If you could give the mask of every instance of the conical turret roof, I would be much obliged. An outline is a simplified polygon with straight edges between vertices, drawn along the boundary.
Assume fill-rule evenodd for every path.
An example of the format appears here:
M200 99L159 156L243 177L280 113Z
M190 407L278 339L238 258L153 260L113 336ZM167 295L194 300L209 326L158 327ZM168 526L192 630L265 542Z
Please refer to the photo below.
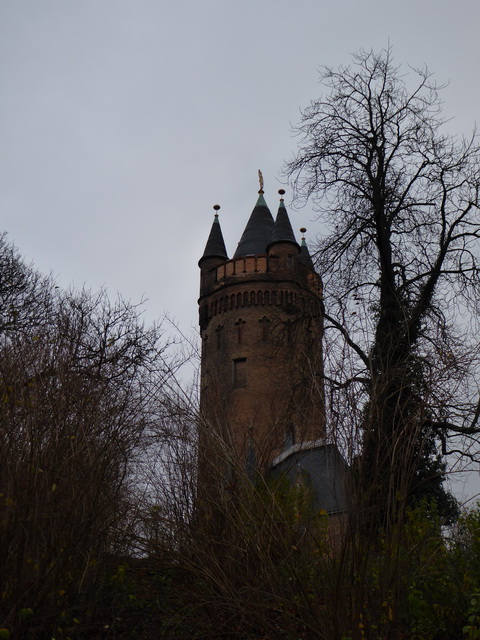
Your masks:
M228 257L217 213L216 213L206 245L205 250L199 263L204 259L213 257L228 260Z
M310 255L309 250L304 237L302 239L300 249L300 253L298 257L299 261L307 267L313 271L315 271L315 268L312 259Z
M248 255L253 255L266 254L268 245L271 240L274 224L273 218L263 196L263 192L260 192L259 197L243 233L233 258L242 257Z
M300 248L297 242L290 222L289 217L282 197L279 207L276 219L274 225L270 243L269 246L279 243L290 243L295 245L300 252Z

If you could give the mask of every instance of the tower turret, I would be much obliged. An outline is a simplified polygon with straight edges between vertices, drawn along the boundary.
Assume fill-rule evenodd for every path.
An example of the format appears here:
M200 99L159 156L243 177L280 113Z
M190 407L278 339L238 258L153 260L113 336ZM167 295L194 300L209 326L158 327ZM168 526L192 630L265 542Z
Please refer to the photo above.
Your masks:
M296 266L298 259L298 255L300 251L300 247L296 241L284 202L283 196L285 191L282 189L278 190L281 198L270 241L267 247L271 272L286 273Z
M218 211L220 210L220 205L214 205L215 214L211 229L204 252L198 263L201 270L201 275L200 294L204 295L208 293L215 281L216 276L215 271L216 267L224 263L228 258L226 249L219 221Z
M268 250L275 245L282 244L287 244L292 245L299 250L300 248L295 238L285 205L283 195L284 197L285 191L280 188L279 193L281 197L279 206L271 237L270 241L267 248Z
M305 239L304 234L302 236L300 250L299 261L312 271L314 271L314 265L307 245ZM302 227L299 231L303 234L306 232L306 228Z
M258 199L246 226L233 257L236 258L249 256L266 254L267 246L271 239L274 226L274 220L264 198L263 190L260 190Z

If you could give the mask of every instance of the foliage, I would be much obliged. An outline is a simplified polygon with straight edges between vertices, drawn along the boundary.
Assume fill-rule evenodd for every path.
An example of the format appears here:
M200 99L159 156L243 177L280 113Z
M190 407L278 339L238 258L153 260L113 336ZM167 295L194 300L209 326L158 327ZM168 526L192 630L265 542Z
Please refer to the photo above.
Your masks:
M464 626L463 631L464 636L469 640L478 640L480 637L480 593L473 593L470 601L470 605L468 613L468 624Z
M315 637L328 639L345 638L447 640L461 636L466 623L473 615L470 595L478 582L479 546L474 542L480 517L475 510L462 515L460 522L466 523L447 532L434 503L424 503L407 511L404 523L381 535L379 545L361 538L349 529L347 520L312 511L303 493L283 482L251 483L244 479L234 496L227 489L215 522L192 531L187 548L177 550L171 572L171 588L165 595L164 608L170 613L165 622L164 633L167 638L277 638L294 639ZM150 560L160 573L168 562L160 544Z

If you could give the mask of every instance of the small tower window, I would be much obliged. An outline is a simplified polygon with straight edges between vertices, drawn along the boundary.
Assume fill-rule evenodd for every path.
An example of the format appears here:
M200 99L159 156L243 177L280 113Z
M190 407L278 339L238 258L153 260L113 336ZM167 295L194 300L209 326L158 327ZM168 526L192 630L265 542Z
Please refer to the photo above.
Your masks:
M235 323L235 325L237 329L237 334L238 344L242 344L244 335L243 337L244 326L246 323L242 318L238 318L240 319Z
M223 335L223 326L219 324L215 330L216 334L216 346L217 350L221 349L223 341L222 337Z
M287 320L284 325L285 329L286 337L288 343L291 344L293 341L293 334L294 328L293 321L289 320Z
M270 319L265 316L264 315L261 319L260 317L259 323L261 328L261 333L263 343L268 341L269 330L270 324Z
M247 386L247 358L238 358L233 361L233 384L234 388L242 388Z

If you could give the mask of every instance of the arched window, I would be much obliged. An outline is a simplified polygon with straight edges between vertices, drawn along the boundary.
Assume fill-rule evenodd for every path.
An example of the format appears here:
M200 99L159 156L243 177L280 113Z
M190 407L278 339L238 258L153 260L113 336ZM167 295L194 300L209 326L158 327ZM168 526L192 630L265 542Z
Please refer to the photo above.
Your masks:
M216 346L217 350L221 349L221 348L223 344L223 331L224 327L222 325L218 325L216 329L215 328L216 336Z
M239 358L234 360L233 361L233 386L236 390L236 388L242 388L247 386L247 358Z
M239 318L235 323L236 328L237 326L237 334L238 344L242 344L244 337L244 327L246 323L242 318Z
M261 338L263 342L267 342L268 341L270 326L270 320L268 317L264 316L260 318L259 322L261 329Z

